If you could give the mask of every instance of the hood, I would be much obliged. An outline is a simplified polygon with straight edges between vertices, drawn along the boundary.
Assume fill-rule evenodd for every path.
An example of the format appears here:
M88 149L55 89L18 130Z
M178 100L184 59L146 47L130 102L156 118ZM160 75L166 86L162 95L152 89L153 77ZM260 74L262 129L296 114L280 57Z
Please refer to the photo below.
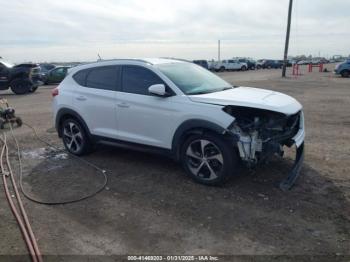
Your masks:
M287 95L278 92L262 89L247 87L236 87L238 88L229 89L224 91L205 94L197 95L191 95L187 96L193 101L196 102L221 105L223 106L230 105L243 106L248 107L268 110L282 113L288 115L293 114L301 110L302 108L301 104L293 98Z

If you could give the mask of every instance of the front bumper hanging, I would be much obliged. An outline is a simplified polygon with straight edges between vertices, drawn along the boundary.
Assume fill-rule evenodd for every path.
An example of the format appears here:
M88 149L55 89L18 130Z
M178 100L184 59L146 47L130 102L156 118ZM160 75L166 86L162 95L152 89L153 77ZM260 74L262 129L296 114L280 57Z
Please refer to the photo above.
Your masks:
M304 143L302 143L298 148L297 146L295 161L293 165L293 167L286 179L285 179L279 184L279 188L283 191L287 191L291 189L295 183L300 174L300 173L304 159Z

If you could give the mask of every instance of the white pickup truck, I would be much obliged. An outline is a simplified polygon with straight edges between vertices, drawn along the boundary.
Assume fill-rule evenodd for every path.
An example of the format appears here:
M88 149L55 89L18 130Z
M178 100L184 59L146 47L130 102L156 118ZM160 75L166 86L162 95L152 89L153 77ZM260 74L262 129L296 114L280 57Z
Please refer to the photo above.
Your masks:
M226 70L239 70L244 71L248 69L247 63L241 62L237 61L239 60L234 60L232 59L230 60L224 60L216 62L214 66L214 70L216 71L220 71L222 72Z

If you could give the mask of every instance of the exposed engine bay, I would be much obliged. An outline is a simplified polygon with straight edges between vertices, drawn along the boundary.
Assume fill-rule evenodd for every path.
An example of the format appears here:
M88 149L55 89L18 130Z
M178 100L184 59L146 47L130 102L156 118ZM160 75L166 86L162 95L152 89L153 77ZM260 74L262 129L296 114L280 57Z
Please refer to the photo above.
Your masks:
M275 155L284 156L283 146L291 147L294 143L292 139L299 131L301 119L301 111L298 112L292 115L286 115L282 113L261 109L243 107L239 106L227 106L222 109L236 119L230 126L229 129L237 138L237 145L239 152L241 158L248 167L252 167L259 163L268 161L268 159Z

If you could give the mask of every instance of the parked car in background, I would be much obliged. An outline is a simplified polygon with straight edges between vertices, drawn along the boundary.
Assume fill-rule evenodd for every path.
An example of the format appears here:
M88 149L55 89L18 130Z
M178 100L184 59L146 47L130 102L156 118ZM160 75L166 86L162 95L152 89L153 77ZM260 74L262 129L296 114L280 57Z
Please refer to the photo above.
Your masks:
M94 144L105 142L141 150L150 150L168 155L182 164L188 175L197 182L209 185L217 185L225 183L229 178L239 174L240 166L242 162L251 168L256 167L279 154L282 158L284 149L296 145L296 157L293 167L285 180L279 186L284 190L289 189L297 178L302 164L305 132L302 105L293 98L279 92L249 87L236 87L200 66L179 60L154 58L142 60L128 59L105 61L83 65L72 68L70 73L58 87L52 90L54 120L58 134L67 150L72 154L82 155L92 151Z
M223 60L219 62L216 62L215 67L214 65L215 71L220 71L222 72L228 70L239 70L244 71L248 69L248 67L247 63L241 62L240 62L237 60L230 59L228 60Z
M46 73L51 70L55 68L56 66L56 65L48 63L40 63L39 65L40 69L40 73Z
M311 60L301 60L296 63L299 65L309 65L311 62Z
M321 64L325 64L329 63L329 60L328 60L324 58L313 58L311 61L312 64L315 65Z
M42 79L45 85L57 83L59 83L64 79L67 74L68 70L71 67L69 66L56 66L56 67L48 72L43 76L42 75Z
M20 94L31 93L35 92L41 82L40 79L40 69L38 65L30 63L26 63L15 65L7 61L0 59L0 90L6 90L10 88L15 94Z
M206 69L209 69L209 65L207 61L205 60L193 60L193 64L194 63L201 66Z
M256 68L256 61L252 59L246 58L239 58L238 61L242 63L246 63L247 65L247 69L251 70L255 70Z
M258 60L256 67L258 69L270 69L272 68L277 69L282 68L283 64L284 63L280 60L262 59L260 60Z
M349 59L344 62L336 65L335 68L334 73L338 75L341 75L343 77L349 77L350 75L350 59Z

